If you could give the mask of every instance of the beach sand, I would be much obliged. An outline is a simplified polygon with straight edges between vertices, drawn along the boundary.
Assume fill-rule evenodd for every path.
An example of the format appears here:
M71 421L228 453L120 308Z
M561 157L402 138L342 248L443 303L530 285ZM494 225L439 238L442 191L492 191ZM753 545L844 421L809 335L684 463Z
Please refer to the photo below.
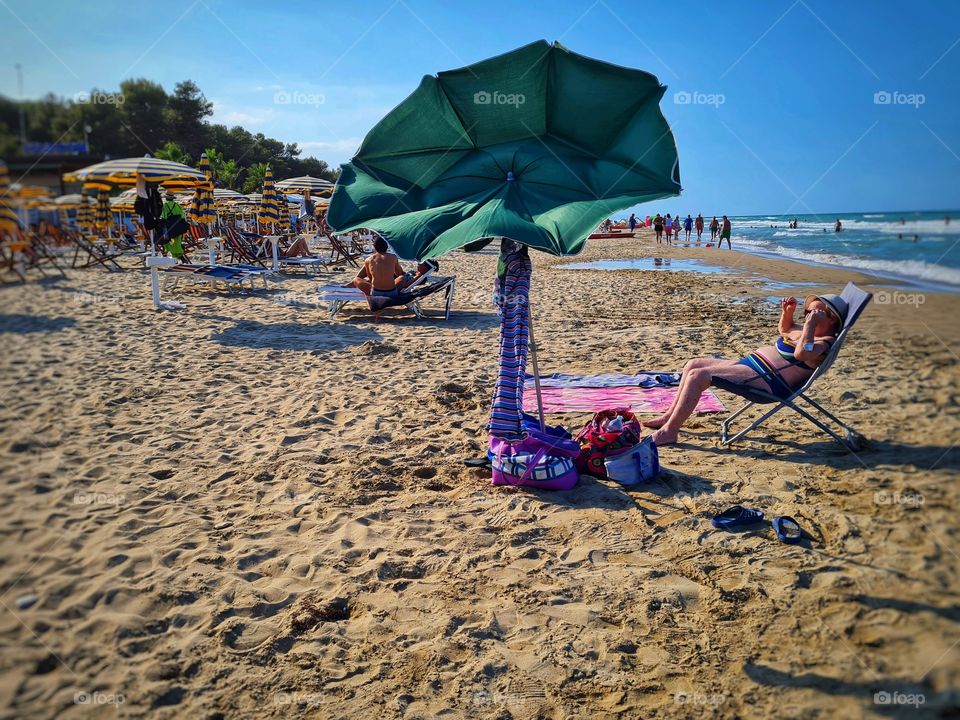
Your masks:
M378 324L362 307L332 323L316 300L316 284L350 276L284 277L264 291L230 293L183 286L165 295L187 306L179 312L153 311L145 272L70 271L67 278L0 288L3 550L0 572L1 717L320 718L945 717L960 713L960 540L957 471L960 466L960 296L890 288L866 276L710 248L656 249L646 240L593 240L577 261L630 257L693 258L728 268L728 272L562 270L563 259L535 254L532 299L543 373L678 370L693 355L741 356L774 336L778 310L766 297L839 289L850 278L885 296L862 317L837 363L812 393L867 437L867 448L852 456L799 417L782 412L737 447L719 446L719 415L694 416L676 445L661 450L662 477L630 490L586 477L566 494L497 488L461 460L483 453L498 338L497 317L489 301L496 254L454 255L441 261L458 279L453 318L418 320L393 310ZM715 531L710 516L737 502L796 518L812 538L802 546L782 545L767 525L741 534ZM554 416L576 431L588 416ZM874 693L888 693L898 704L877 704ZM738 399L718 393L730 410Z

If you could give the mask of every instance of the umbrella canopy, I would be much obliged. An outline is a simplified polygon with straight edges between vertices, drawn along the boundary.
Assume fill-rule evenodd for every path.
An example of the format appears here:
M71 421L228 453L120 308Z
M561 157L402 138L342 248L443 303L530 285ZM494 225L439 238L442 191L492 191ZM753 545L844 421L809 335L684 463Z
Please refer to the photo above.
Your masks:
M258 222L263 225L270 225L274 226L280 223L280 208L271 170L268 165L265 171L263 185L263 190L258 213Z
M505 237L557 255L578 253L592 230L610 214L642 202L679 194L681 188L676 143L658 104L666 88L650 73L604 63L572 52L559 44L541 41L461 69L424 77L419 87L370 131L353 160L342 167L326 220L337 230L376 229L403 258L429 259L482 238Z
M333 183L327 180L306 175L299 177L286 179L276 183L277 190L285 194L296 193L301 193L307 190L316 195L328 194L332 192L334 187Z
M203 153L200 158L199 169L203 174L206 180L203 184L197 184L189 214L191 220L199 224L210 224L216 220L216 213L214 207L213 175L207 155Z
M9 176L9 172L6 163L0 160L0 238L7 235L14 236L19 229L19 223L17 215L10 202L11 198Z
M238 199L247 199L242 194L234 190L223 188L215 188L213 191L213 196L215 201Z
M89 183L93 182L108 183L118 185L134 185L138 175L142 175L148 182L165 184L188 183L183 187L193 187L206 179L202 172L181 163L144 156L145 157L110 160L93 165L63 176L64 181Z
M61 209L75 209L80 207L84 203L94 203L93 199L81 194L69 194L58 197L52 202Z

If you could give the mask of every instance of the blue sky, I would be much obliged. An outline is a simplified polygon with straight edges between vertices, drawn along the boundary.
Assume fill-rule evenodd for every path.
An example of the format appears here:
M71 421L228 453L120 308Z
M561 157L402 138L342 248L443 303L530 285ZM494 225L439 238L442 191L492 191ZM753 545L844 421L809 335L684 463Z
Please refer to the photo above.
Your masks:
M69 97L92 88L115 89L124 77L147 77L171 89L178 80L192 78L215 104L214 120L299 144L306 152L336 165L348 159L370 127L417 86L421 75L464 65L539 39L558 40L576 52L655 73L668 88L661 106L678 139L684 196L654 204L657 211L741 214L960 208L960 104L956 79L960 72L960 2L928 2L793 0L664 3L600 0L461 3L444 0L359 0L350 3L181 0L152 3L107 0L91 3L0 0L4 44L0 51L0 94L18 96L13 63L23 63L25 95L36 98L49 91Z

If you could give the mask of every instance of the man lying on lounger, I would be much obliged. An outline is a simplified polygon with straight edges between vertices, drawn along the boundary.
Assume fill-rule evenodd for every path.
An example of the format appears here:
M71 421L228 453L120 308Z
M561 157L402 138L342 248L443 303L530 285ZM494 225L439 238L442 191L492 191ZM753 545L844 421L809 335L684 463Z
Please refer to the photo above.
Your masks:
M800 325L793 322L798 301L792 297L782 298L778 330L780 334L774 345L762 347L739 361L711 358L695 358L686 363L675 399L668 411L658 418L644 422L645 426L658 429L652 436L657 446L676 443L679 429L696 407L702 393L718 378L755 387L783 399L787 398L808 379L832 346L847 314L847 304L839 295L810 295L804 302L804 323Z

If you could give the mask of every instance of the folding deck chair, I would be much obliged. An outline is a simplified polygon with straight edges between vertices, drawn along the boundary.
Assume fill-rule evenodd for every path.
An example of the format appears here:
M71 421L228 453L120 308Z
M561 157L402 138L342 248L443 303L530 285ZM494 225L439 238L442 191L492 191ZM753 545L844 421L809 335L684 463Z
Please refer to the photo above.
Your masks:
M445 306L444 319L449 320L455 289L456 277L432 277L434 271L430 270L400 292L396 299L382 298L381 309L405 305L411 310L418 319L422 319L423 314L420 302L425 298L441 291L445 291ZM332 320L348 302L367 302L369 307L368 297L359 288L348 288L337 286L323 286L319 288L320 300L329 303L329 316Z
M873 296L850 282L840 295L848 304L848 312L844 324L835 342L821 363L803 385L792 392L788 398L782 399L764 390L716 377L711 383L716 387L747 399L748 403L725 419L722 424L721 444L726 445L734 443L759 426L770 417L783 408L790 408L831 436L848 450L854 453L860 446L859 437L854 431L806 394L819 377L826 373L834 362L850 330ZM731 437L728 432L731 422L755 404L776 405L751 424ZM846 433L843 438L822 420L795 402L802 399Z
M331 245L333 256L332 262L345 261L354 267L359 268L360 264L356 259L362 257L362 253L356 252L350 249L349 245L353 242L349 236L343 237L339 237L330 231L324 234Z

